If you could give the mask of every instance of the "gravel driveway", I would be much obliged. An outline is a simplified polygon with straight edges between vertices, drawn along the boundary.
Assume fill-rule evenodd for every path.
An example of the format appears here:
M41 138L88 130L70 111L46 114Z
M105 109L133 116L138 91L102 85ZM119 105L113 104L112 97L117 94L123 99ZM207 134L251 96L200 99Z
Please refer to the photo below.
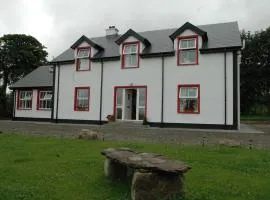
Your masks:
M241 124L241 131L209 130L182 129L178 128L150 128L135 124L114 123L102 126L94 125L63 124L58 124L50 123L13 121L5 120L0 120L0 131L12 133L17 133L31 135L39 135L61 137L69 137L76 138L82 129L90 129L99 132L101 136L106 140L120 140L135 141L158 142L168 142L188 144L201 144L203 140L208 144L217 144L222 140L227 139L240 142L244 146L249 146L251 142L253 146L260 148L270 148L270 124L252 124L254 125Z

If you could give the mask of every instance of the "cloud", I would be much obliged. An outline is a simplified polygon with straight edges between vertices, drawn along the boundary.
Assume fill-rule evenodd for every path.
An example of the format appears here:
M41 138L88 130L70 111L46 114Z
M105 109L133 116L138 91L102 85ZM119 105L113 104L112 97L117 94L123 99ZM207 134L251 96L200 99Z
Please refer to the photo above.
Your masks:
M269 25L270 14L269 10L270 4L268 0L253 1L245 0L198 0L190 1L168 0L116 0L112 1L104 0L82 0L78 1L56 0L9 0L0 6L0 34L9 33L24 33L31 34L48 47L49 57L56 56L69 47L83 34L90 37L101 36L105 34L105 29L111 25L115 25L122 33L131 28L137 31L141 31L168 28L173 28L181 26L184 22L188 21L196 25L215 23L230 21L238 21L240 28L253 31L268 27Z

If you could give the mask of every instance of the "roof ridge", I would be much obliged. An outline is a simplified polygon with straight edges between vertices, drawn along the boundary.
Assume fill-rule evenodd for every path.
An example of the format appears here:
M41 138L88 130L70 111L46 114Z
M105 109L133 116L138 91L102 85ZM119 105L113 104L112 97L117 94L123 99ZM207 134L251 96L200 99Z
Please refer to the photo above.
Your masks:
M168 30L172 30L172 31L179 28L180 27L175 27L173 28L162 28L149 30L141 31L136 31L138 34L148 32L162 31L166 30L170 31ZM236 21L230 21L226 22L216 23L208 24L204 24L196 25L194 26L200 27L204 26L219 25L234 23L239 23ZM103 38L107 36L96 36L98 37L92 37L88 39L92 39ZM124 34L118 34L119 37L123 35ZM134 30L133 28L132 30Z

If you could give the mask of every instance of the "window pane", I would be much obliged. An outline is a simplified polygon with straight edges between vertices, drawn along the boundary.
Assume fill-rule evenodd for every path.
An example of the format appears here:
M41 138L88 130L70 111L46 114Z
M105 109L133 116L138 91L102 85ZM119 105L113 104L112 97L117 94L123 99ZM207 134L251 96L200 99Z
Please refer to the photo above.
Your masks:
M87 100L83 99L79 99L78 102L77 106L80 108L88 108L88 100L86 99Z
M137 66L137 60L138 62L137 58L137 54L131 54L129 55L125 55L125 67L132 67Z
M43 99L46 93L44 92L40 92L40 99Z
M52 105L52 101L51 100L47 100L47 108L50 109L51 109Z
M26 108L31 108L31 101L27 100L26 103Z
M124 54L129 54L130 52L130 48L131 50L130 45L125 45L124 48Z
M121 89L117 89L116 91L117 95L116 93L117 98L117 100L116 98L117 104L118 106L122 106L122 104L123 90Z
M145 108L139 108L139 120L144 120L145 114Z
M192 63L196 62L196 50L192 50L188 51L189 53L189 62L193 62Z
M137 49L138 45L136 44L127 44L129 45L124 45L124 54L128 54L137 53Z
M90 62L88 58L83 58L85 59L79 59L76 61L80 63L79 64L78 67L79 65L79 70L89 70L89 62Z
M191 97L195 97L196 99L197 95L197 88L189 88L188 91L189 92L188 96Z
M180 63L184 63L182 64L189 63L195 63L196 61L196 50L184 50L179 52L180 54Z
M51 98L52 100L52 92L48 92L44 95L44 99L50 100Z
M180 40L180 48L187 48L188 46L188 41L186 40Z
M187 98L183 99L184 98L180 99L180 112L198 112L198 99L191 99Z
M78 52L77 56L80 58L82 58L89 57L90 51L90 49L80 49Z
M139 106L145 106L145 101L146 89L144 88L140 88L139 91Z
M22 92L21 90L20 95L20 99L23 99L25 95L25 92Z
M135 44L132 44L130 48L130 53L137 53L137 46L139 45Z
M180 40L180 48L184 49L187 48L196 48L196 39L194 38L195 39L190 39Z
M88 89L78 89L77 91L78 95L78 99L79 97L80 99L83 98L88 98Z
M188 40L188 47L191 48L195 48L195 39L192 39Z
M187 97L188 95L188 88L182 87L180 89L180 97Z
M122 119L122 108L117 108L116 111L116 118L118 119Z

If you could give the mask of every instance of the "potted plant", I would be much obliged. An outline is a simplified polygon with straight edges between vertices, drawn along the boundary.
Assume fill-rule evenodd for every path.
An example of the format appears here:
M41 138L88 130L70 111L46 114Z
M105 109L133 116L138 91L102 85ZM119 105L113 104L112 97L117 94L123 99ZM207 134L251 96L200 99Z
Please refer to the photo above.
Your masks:
M115 116L110 114L108 115L106 116L108 117L106 117L109 122L111 122L115 121Z

